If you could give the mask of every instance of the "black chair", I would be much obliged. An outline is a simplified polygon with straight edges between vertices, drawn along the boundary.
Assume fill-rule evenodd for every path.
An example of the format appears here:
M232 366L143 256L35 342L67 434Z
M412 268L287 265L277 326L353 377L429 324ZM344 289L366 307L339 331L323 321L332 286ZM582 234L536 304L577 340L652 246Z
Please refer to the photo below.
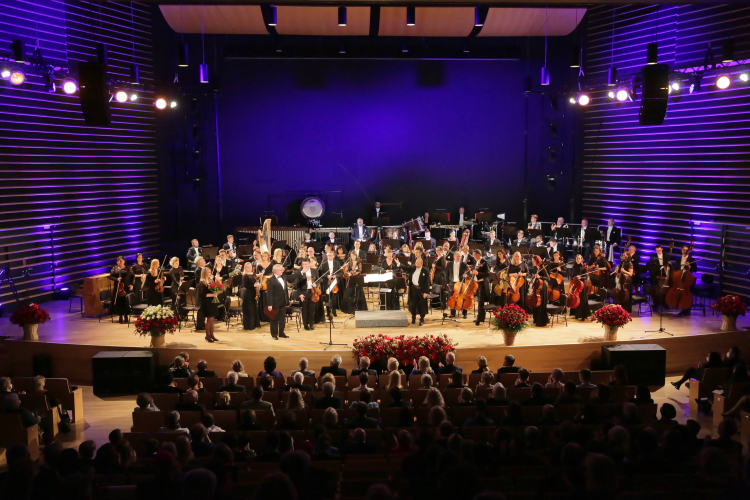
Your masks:
M69 313L72 312L72 302L75 298L79 300L79 306L81 315L83 318L83 298L84 300L83 294L78 291L75 291L77 292L70 296L69 303Z
M297 332L301 331L300 330L300 326L302 323L301 308L290 305L286 307L285 314L285 320L290 320L288 319L293 318L296 324Z
M567 297L565 294L561 294L560 298L556 302L558 303L547 303L547 313L550 318L551 322L551 327L554 327L555 319L559 324L561 316L564 321L567 328Z
M652 292L652 284L644 283L642 293L634 293L632 296L632 305L638 305L638 315L641 316L643 311L643 307L644 305L648 307L648 311L651 317L653 314L653 309L651 304L650 299Z
M127 316L128 326L129 328L130 321L129 319L131 315L138 316L148 307L146 304L140 304L134 293L131 292L127 294L126 298L128 302L129 308L129 312Z
M111 290L107 289L108 290L101 290L99 293L99 297L102 304L101 312L98 317L98 321L101 322L101 316L104 315L104 311L109 314L112 322L113 322L113 303L111 299Z
M715 292L716 288L714 284L714 275L703 273L700 279L701 283L697 283L691 288L694 296L694 303L691 309L702 310L705 317L706 312L706 301L717 299ZM716 312L712 310L712 316Z
M242 322L243 309L242 308L241 301L238 306L231 306L231 297L226 297L225 302L225 306L226 310L225 319L227 327L228 332L230 324L230 319L233 317L239 317ZM244 300L244 297L246 290L242 288L240 295L240 301Z
M401 301L402 309L405 305L404 298L407 292L405 277L394 277L393 289L397 294Z
M432 313L434 299L440 300L441 294L441 286L438 284L433 284L431 287L431 292L427 294L427 298L430 309L430 313ZM441 302L440 306L441 310L443 305Z
M181 331L182 317L181 311L184 311L186 320L187 320L188 316L192 313L194 325L197 325L197 320L196 316L199 309L199 307L193 304L194 305L183 304L183 301L186 301L186 294L178 294L175 309L179 319L178 327Z

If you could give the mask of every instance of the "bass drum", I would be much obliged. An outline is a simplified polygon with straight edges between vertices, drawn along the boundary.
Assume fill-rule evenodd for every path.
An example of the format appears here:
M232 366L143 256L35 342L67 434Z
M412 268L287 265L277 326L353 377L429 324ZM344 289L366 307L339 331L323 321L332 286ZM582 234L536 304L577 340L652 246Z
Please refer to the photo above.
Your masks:
M418 217L418 218L410 220L404 223L404 228L414 234L425 231L424 223L422 217Z
M325 205L321 199L316 197L308 197L302 201L300 208L302 214L305 218L310 219L319 219L324 215L325 211Z

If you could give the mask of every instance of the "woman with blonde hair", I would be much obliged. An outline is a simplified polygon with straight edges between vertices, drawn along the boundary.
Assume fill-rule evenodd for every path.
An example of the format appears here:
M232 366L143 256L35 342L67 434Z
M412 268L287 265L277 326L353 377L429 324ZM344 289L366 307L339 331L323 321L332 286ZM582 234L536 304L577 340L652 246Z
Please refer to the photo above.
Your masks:
M172 257L169 262L170 268L169 273L170 281L171 281L170 294L173 301L173 310L177 303L177 298L179 291L180 285L184 282L183 277L183 269L180 265L178 257Z
M248 375L245 371L244 369L244 365L241 360L237 359L232 362L232 371L236 372L237 373L239 377L248 377Z
M399 363L398 359L394 357L390 357L387 361L387 373L389 373L395 371L403 375L404 374L403 370L399 369Z
M302 410L307 408L301 393L298 388L292 388L289 393L289 395L286 406L286 409L293 410Z
M336 386L336 382L335 377L332 373L326 373L320 378L318 382L318 386L322 389L323 385L327 382L328 382L332 383L334 387Z
M438 389L433 387L428 390L424 401L424 405L429 408L437 406L442 408L446 406L442 395Z
M161 305L163 302L162 294L156 290L157 285L159 285L164 282L164 277L160 275L159 266L160 268L160 263L157 259L153 259L150 264L150 268L146 275L144 287L147 302L149 306Z
M199 307L203 312L205 319L205 323L206 335L205 340L210 343L218 341L214 334L215 319L218 313L217 304L213 302L213 298L217 297L217 293L211 293L207 285L211 280L211 270L205 266L201 271L200 280L197 286L197 295L200 300ZM148 283L148 275L147 280Z
M527 266L523 263L523 259L520 252L515 252L512 257L511 262L508 268L508 275L509 279L516 278L524 278L524 283L521 287L517 287L517 289L520 293L520 299L518 302L518 306L525 309L525 298L528 292L526 278L528 271Z
M402 389L401 378L401 374L395 370L390 372L389 377L389 382L386 388L387 389L397 388Z
M472 371L471 373L474 374L478 374L483 373L487 371L489 371L487 364L487 360L485 356L478 356L477 361L478 369Z

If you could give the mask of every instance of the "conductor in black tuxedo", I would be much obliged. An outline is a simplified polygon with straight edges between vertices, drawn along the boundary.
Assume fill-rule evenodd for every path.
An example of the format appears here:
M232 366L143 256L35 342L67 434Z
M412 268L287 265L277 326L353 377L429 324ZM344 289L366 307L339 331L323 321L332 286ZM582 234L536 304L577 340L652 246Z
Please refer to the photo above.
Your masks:
M274 340L278 340L279 337L284 338L289 338L284 332L285 324L286 308L289 304L289 300L286 282L283 277L284 269L280 263L273 265L273 275L267 279L267 285L266 298L267 310L274 309L277 313L276 318L270 321L271 334Z
M399 264L405 271L406 278L409 288L409 309L412 315L412 324L415 324L417 313L420 317L419 325L424 325L424 318L427 313L428 308L427 303L427 295L430 291L430 284L429 271L423 267L423 262L421 258L417 258L414 266L406 264Z
M368 235L367 226L364 225L362 217L357 220L357 225L355 225L352 231L351 236L352 241L358 240L363 241L368 240Z
M315 304L312 300L312 288L318 278L318 270L310 268L310 259L306 257L301 260L302 268L294 274L294 281L296 290L299 294L299 298L301 305L303 325L305 330L314 330L315 316Z

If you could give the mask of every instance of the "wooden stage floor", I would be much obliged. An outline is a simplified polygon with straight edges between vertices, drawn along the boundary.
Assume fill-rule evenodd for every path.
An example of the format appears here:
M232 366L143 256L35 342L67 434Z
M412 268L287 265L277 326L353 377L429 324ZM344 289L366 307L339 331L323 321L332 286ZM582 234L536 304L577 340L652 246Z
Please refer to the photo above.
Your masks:
M287 372L295 366L300 356L308 356L312 367L327 361L334 352L342 355L345 367L353 364L350 349L353 340L371 334L409 335L448 334L458 345L458 355L465 365L473 366L476 355L485 355L494 369L501 364L504 353L513 352L519 360L527 358L522 364L540 370L551 369L558 366L565 369L582 368L599 354L603 344L603 327L589 321L581 322L569 317L566 326L564 321L544 328L530 327L517 337L515 347L505 347L501 333L486 326L475 326L470 311L469 319L441 324L442 312L437 310L426 317L425 326L411 325L405 328L356 328L353 316L341 313L334 320L332 339L334 343L348 345L332 347L325 351L321 343L328 342L329 332L327 325L317 325L314 331L297 330L291 322L287 326L288 339L272 340L268 324L254 331L244 331L238 321L232 322L228 331L225 323L218 324L215 333L220 342L206 343L203 332L197 332L191 327L167 336L166 347L159 349L159 364L168 364L167 360L181 350L199 351L193 355L217 362L240 358L248 365L271 355L275 356L282 371ZM0 319L0 335L6 337L2 354L19 374L28 372L28 368L20 365L34 353L64 354L63 358L84 363L90 372L90 356L102 350L133 350L149 348L149 339L136 336L133 327L110 322L108 318L83 318L77 313L68 313L68 301L44 303L53 320L39 327L39 342L16 342L22 338L21 329L9 323L8 317ZM677 317L668 312L664 314L663 325L673 336L658 332L645 333L659 328L658 314L634 317L632 322L620 330L617 343L657 343L668 349L668 372L679 371L698 362L708 350L720 350L735 344L750 349L745 328L749 321L740 316L738 323L739 332L719 332L721 318L707 311L706 316L696 310L691 317ZM80 382L88 381L91 376L85 376Z

